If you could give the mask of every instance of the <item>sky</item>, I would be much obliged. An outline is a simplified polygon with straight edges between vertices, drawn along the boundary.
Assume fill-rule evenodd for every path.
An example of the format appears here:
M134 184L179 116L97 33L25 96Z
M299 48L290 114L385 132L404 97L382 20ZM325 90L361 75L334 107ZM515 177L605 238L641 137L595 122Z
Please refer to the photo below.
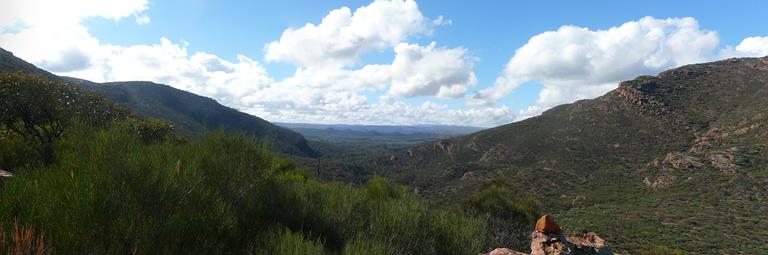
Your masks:
M434 0L329 1L89 0L0 0L0 47L40 67L57 74L100 82L138 80L153 81L212 98L225 105L276 122L406 125L419 124L465 125L491 127L529 118L557 105L597 97L617 87L619 82L641 75L653 75L673 67L736 57L768 56L768 1L456 1Z

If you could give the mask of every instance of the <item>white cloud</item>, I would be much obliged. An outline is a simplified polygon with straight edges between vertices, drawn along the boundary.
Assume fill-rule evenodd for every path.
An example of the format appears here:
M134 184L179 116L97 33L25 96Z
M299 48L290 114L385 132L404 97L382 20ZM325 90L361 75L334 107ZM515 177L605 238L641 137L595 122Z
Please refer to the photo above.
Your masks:
M482 107L470 109L455 109L448 106L427 101L417 105L408 104L386 95L379 97L378 102L357 104L352 107L345 108L341 111L329 111L329 109L318 107L320 104L311 105L314 108L291 107L283 107L277 111L254 109L249 110L274 121L294 121L299 120L303 122L320 123L376 124L401 125L406 124L439 124L484 126L488 127L508 123L515 119L515 113L509 108L505 106L499 107Z
M380 50L391 47L403 41L410 35L427 32L430 30L430 23L421 14L415 1L411 0L394 0L392 1L376 1L367 6L361 7L352 12L348 7L333 10L317 25L309 23L302 27L297 29L290 28L285 30L278 41L271 42L265 48L265 60L270 61L285 62L294 64L300 67L319 66L332 66L337 67L355 64L361 55L372 50Z
M0 27L4 27L20 20L30 26L66 26L77 25L83 18L90 17L98 17L107 19L116 20L135 14L140 13L148 8L148 4L147 0L74 0L62 1L40 0L26 0L22 1L10 0L1 0L0 4L3 8L0 11Z
M437 48L435 42L425 46L405 42L409 36L419 34L430 34L432 27L450 23L441 16L431 22L422 15L414 1L392 0L394 1L376 1L353 12L345 7L331 11L318 25L309 23L298 29L286 29L279 40L267 44L265 48L265 60L270 61L288 62L296 65L297 69L293 76L279 82L279 86L323 88L327 91L350 91L355 92L388 90L390 95L403 97L432 96L443 98L457 98L463 96L469 87L477 83L473 70L475 60L469 56L465 48ZM390 64L365 65L356 69L352 69L363 54L376 50L381 51L392 48L395 60Z
M80 24L81 20L88 17L98 17L113 20L118 20L133 15L137 15L147 9L147 0L83 0L61 1L29 0L22 1L6 0L0 0L0 32L7 28L15 28L13 33L0 33L0 46L13 50L16 55L41 66L54 72L80 70L88 68L92 63L91 52L100 46L99 40L89 34L87 28Z
M151 21L151 19L146 15L142 15L140 16L136 16L135 18L135 22L139 25L146 25L150 23Z
M737 57L759 57L768 56L768 36L763 37L750 37L743 39L741 43L735 47L727 47L721 52L722 58Z
M463 48L435 48L435 41L426 47L413 44L401 43L395 47L396 56L390 68L392 76L392 85L389 90L389 94L403 97L430 96L453 99L465 95L468 87L476 84L477 80L473 71L475 61L467 56L467 50Z
M719 44L717 32L701 29L694 18L681 18L659 19L646 17L636 21L629 22L604 30L592 30L585 28L565 25L556 31L544 32L533 37L523 46L517 50L506 66L502 74L492 87L480 91L467 100L467 103L476 105L493 104L526 81L535 80L541 83L544 88L535 104L527 111L521 113L521 118L529 117L556 105L581 99L595 97L615 88L619 81L633 78L641 74L654 74L664 70L686 64L706 61L712 59Z

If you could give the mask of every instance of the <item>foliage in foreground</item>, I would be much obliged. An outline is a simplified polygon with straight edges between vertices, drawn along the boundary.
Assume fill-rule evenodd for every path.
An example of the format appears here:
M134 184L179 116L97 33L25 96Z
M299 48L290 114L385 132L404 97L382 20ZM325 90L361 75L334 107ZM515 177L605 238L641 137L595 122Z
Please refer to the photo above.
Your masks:
M511 190L509 186L500 180L495 182L481 190L474 193L462 202L461 206L464 212L470 215L484 218L486 221L486 236L489 243L495 247L508 247L520 250L528 250L530 246L530 234L531 228L541 213L534 199L529 196L511 194Z
M182 144L164 139L149 143L129 125L116 125L108 130L90 130L84 127L75 128L56 142L56 162L46 165L31 165L19 168L14 177L0 188L0 231L12 235L14 221L25 226L33 226L44 234L45 245L60 254L87 253L105 254L124 253L202 253L209 254L232 253L303 254L360 254L363 250L370 254L473 254L485 250L483 220L469 217L461 213L432 210L412 195L380 178L374 178L362 189L339 183L322 183L294 168L291 163L272 154L259 141L247 136L218 133L211 134L198 142Z
M5 131L10 131L28 141L33 141L37 151L46 162L53 161L51 144L68 130L75 121L81 121L93 126L105 126L118 119L124 119L130 117L130 112L108 101L101 96L90 92L81 87L33 74L0 72L0 122L3 126Z

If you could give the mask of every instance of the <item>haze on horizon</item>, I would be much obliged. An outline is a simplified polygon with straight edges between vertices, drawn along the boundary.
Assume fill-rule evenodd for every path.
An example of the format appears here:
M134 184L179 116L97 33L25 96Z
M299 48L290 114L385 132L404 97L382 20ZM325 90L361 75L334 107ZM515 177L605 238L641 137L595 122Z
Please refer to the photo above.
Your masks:
M734 57L768 56L768 26L758 26L768 14L765 3L758 1L737 1L727 5L695 2L589 3L528 2L524 3L447 3L443 1L303 2L261 3L242 1L223 3L216 1L149 2L145 0L75 1L20 1L2 0L0 14L0 46L55 74L99 81L149 80L213 98L225 105L276 122L343 124L385 124L389 125L440 124L490 127L534 116L554 106L601 95L617 87L618 82L684 65ZM743 13L724 19L722 13Z

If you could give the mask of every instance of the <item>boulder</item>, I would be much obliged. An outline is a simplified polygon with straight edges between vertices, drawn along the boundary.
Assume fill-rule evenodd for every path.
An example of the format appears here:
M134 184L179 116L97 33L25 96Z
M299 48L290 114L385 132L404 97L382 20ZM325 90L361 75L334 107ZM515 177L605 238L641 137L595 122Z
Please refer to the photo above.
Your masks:
M531 250L530 255L611 255L613 254L610 248L603 239L593 232L587 233L581 236L564 236L560 227L554 221L553 217L549 215L544 215L538 220L534 230L531 235ZM486 255L528 255L525 253L514 251L507 248L497 248Z
M552 216L547 214L548 215L544 215L538 219L535 226L535 230L544 233L560 233L561 229L558 224L554 222L554 220Z

